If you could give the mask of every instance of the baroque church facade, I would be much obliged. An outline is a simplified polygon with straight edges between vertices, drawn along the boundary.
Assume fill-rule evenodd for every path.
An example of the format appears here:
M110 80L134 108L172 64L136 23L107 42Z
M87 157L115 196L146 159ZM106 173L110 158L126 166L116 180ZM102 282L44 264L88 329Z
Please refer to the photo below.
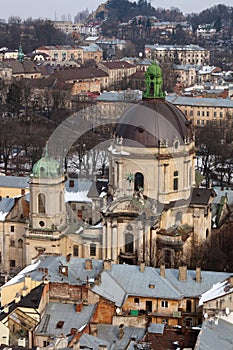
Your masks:
M116 126L114 135L109 148L109 174L107 195L101 199L97 190L95 196L91 195L93 211L98 210L101 220L99 224L91 226L84 223L75 229L67 219L67 209L64 198L65 177L59 162L49 156L48 152L34 165L30 181L30 207L28 219L22 239L24 243L24 264L30 263L41 254L71 255L88 258L109 259L116 263L136 264L140 262L155 266L165 265L169 267L176 267L182 263L190 266L197 247L208 239L211 232L211 205L214 195L213 189L195 188L195 142L191 127L185 116L177 107L166 101L162 88L162 73L159 65L153 64L146 71L146 90L141 101L133 104L124 112Z

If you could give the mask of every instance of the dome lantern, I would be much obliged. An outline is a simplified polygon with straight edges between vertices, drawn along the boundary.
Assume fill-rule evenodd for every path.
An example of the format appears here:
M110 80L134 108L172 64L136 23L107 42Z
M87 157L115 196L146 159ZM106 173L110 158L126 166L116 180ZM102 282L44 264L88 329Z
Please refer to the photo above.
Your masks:
M148 68L145 74L145 80L146 90L143 94L143 98L160 98L160 99L165 97L165 93L162 90L163 81L162 77L162 73L161 69L156 63L152 63Z

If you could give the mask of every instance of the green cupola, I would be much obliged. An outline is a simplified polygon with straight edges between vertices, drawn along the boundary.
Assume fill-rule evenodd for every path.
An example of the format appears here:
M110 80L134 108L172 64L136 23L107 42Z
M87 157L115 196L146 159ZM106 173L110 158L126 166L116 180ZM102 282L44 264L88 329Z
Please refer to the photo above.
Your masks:
M148 68L145 74L145 80L146 90L143 94L143 98L146 99L153 99L157 98L160 99L165 97L165 93L162 90L163 81L162 78L162 72L160 67L156 63L152 63Z
M59 162L49 156L46 146L45 155L34 164L32 172L34 178L40 178L53 179L61 177L63 174L61 167Z

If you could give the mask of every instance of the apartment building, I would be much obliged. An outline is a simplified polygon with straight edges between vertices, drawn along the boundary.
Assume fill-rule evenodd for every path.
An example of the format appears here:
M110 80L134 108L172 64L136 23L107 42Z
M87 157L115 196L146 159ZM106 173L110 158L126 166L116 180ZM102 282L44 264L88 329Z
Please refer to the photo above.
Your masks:
M233 101L228 99L216 98L200 98L190 97L176 96L167 96L166 100L177 106L186 116L193 126L203 126L207 125L211 123L222 126L232 122L233 114Z
M209 64L210 56L210 51L197 45L189 44L191 45L162 45L156 44L154 45L145 45L145 55L148 59L152 59L161 62L167 60L174 62L179 62L179 64L186 65L186 64L199 65Z
M35 51L35 53L39 53L46 54L49 58L50 60L61 61L67 61L65 60L72 61L77 61L77 62L82 64L83 62L83 49L80 47L73 47L66 45L68 46L42 46L38 47Z
M121 81L125 78L130 76L136 72L137 68L136 66L132 64L122 60L123 61L118 60L120 61L106 61L102 62L97 66L101 69L107 73L108 73L109 77L109 81L110 85Z

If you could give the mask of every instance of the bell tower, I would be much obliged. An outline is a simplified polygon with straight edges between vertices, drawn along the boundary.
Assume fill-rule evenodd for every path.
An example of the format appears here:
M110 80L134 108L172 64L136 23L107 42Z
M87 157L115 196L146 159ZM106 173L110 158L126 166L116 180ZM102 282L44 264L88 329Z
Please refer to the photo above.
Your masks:
M26 262L30 263L32 258L44 252L56 254L66 254L64 239L67 230L66 217L66 211L64 197L64 190L65 178L59 163L54 159L50 157L46 147L45 155L34 165L32 173L30 177L30 209L29 222L26 231Z

